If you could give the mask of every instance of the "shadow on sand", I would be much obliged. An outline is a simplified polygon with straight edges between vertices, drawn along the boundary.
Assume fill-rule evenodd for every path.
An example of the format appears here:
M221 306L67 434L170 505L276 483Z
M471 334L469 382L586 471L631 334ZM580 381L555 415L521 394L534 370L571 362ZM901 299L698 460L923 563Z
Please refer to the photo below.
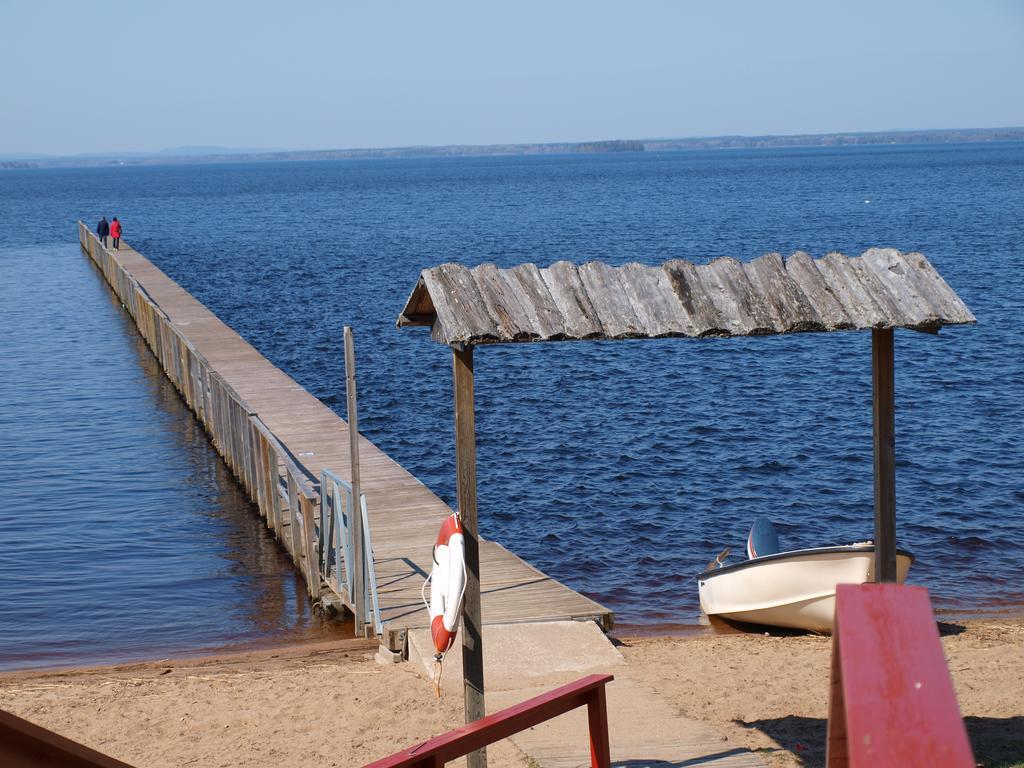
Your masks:
M695 768L723 758L747 753L746 749L731 749L725 751L682 761L672 761L636 759L620 761L612 761L611 768Z
M964 719L969 738L978 766L997 766L1023 764L1024 756L1024 715L1006 718L984 717L968 717ZM825 765L825 748L827 733L827 720L820 718L788 716L781 718L767 719L748 722L736 721L740 726L761 731L777 742L782 748L795 756L808 768L819 768Z

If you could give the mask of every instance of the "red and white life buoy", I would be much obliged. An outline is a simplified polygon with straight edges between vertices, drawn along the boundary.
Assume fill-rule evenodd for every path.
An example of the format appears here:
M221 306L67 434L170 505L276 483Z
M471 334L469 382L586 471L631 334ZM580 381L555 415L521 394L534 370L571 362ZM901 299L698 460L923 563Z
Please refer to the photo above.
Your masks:
M453 514L443 522L433 549L433 568L428 580L431 584L431 595L428 608L431 619L431 635L438 659L443 658L454 642L462 607L466 581L464 530L457 515Z

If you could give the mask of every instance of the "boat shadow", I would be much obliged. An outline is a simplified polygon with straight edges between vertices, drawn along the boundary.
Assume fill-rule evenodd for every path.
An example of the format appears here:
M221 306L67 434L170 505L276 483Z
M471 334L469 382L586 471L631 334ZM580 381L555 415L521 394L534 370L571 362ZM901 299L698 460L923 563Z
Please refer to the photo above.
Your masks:
M738 621L717 616L704 616L708 626L717 634L760 634L780 637L799 636L828 636L823 633L815 631L756 624ZM963 624L938 621L936 626L941 637L960 635L968 630Z
M808 768L820 768L825 767L827 730L827 719L792 716L749 721L735 720L739 726L760 731L771 738L784 750L790 753ZM967 716L964 720L968 736L978 766L993 766L1007 764L1020 759L1024 751L1024 716L1014 716L1005 718Z

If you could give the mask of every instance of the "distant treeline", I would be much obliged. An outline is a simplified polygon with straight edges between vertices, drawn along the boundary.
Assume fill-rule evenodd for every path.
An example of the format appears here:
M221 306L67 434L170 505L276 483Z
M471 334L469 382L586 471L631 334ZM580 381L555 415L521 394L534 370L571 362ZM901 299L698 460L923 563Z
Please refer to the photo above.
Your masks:
M650 151L665 150L757 148L875 145L896 144L919 144L1012 141L1024 141L1024 128L1000 128L996 129L964 129L820 134L773 136L726 136L644 140L645 148Z
M577 145L577 151L584 152L637 152L644 151L646 147L644 141L634 140L614 140L610 141L587 142Z
M768 136L734 136L644 139L554 143L425 146L320 150L214 153L200 155L157 153L150 155L119 155L81 157L33 158L32 162L0 161L0 168L148 165L192 163L235 163L242 162L449 157L693 150L704 149L742 149L796 147L833 147L837 146L927 144L971 142L1024 141L1024 127L989 129L961 129Z

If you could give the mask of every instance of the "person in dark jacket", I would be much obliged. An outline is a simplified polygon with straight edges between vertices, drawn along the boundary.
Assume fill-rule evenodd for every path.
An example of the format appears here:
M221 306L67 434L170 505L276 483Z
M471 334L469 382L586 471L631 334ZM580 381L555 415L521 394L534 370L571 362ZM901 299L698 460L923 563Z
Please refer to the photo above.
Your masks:
M117 217L114 217L110 225L110 235L113 241L113 247L115 250L119 249L119 244L122 232L122 227Z
M104 247L107 247L107 239L110 232L110 226L105 216L103 216L97 226L97 235Z

